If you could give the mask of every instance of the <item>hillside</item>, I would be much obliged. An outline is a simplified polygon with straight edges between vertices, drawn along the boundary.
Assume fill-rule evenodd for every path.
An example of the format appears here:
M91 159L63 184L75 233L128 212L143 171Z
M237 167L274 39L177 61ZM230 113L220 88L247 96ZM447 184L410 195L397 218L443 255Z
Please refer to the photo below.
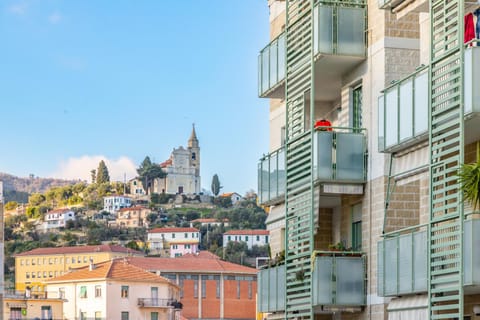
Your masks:
M13 201L26 202L28 198L28 194L35 193L44 193L49 189L53 187L71 185L77 183L78 181L71 180L67 180L51 178L42 178L33 176L29 177L18 177L10 174L4 173L0 173L0 181L2 181L5 195L5 201Z

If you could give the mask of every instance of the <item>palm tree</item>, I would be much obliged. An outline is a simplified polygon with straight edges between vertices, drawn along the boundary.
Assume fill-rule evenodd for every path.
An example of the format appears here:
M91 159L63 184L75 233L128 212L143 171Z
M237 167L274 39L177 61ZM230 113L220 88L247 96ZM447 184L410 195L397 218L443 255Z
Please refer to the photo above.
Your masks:
M460 168L458 173L459 179L463 193L464 199L468 201L473 207L474 212L478 206L480 208L480 142L477 142L477 151L476 162L467 164L462 164Z

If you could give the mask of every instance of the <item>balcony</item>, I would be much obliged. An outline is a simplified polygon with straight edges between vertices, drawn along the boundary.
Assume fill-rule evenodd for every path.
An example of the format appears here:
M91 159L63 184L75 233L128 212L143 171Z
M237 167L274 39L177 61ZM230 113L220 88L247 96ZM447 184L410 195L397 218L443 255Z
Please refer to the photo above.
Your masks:
M317 310L325 311L336 310L340 311L346 308L351 311L355 311L354 307L360 307L366 304L366 290L365 286L366 276L366 264L365 257L357 253L352 254L343 252L318 252L313 267L313 277L312 281L313 285L313 304Z
M173 299L169 299L149 298L138 298L137 304L139 307L158 308L167 308L178 309L182 309L183 306L182 303L177 301Z
M378 142L380 152L396 152L428 139L428 100L429 70L427 65L418 69L414 73L384 89L378 100L378 127L379 131ZM464 105L465 121L464 134L466 144L476 141L480 135L479 117L480 111L480 83L478 77L480 70L480 47L470 47L465 50L465 68L464 91L465 96Z
M285 89L284 83L285 73L285 59L286 55L285 50L285 33L283 33L267 45L260 53L258 59L258 73L259 91L258 93L260 97L277 98L283 98Z
M260 270L258 277L258 284L257 307L259 312L277 312L285 310L285 298L286 272L285 265L278 266L267 269Z
M426 229L427 225L420 225L405 230L403 234L392 235L378 242L378 259L377 263L378 295L386 297L420 293L428 291L427 282L428 259L427 248L427 233ZM464 248L463 255L465 292L471 294L476 293L480 293L480 255L473 251L480 246L480 219L470 219L464 221Z
M366 58L366 31L367 27L366 20L367 14L365 1L354 1L349 2L335 1L320 1L315 5L313 15L313 45L315 64L315 100L331 101L337 98L342 86L342 76L351 70Z
M282 202L284 201L285 189L286 182L285 179L285 148L281 148L263 157L258 166L258 186L260 201L261 204L272 204Z
M339 311L359 311L359 308L366 304L365 283L366 270L365 259L360 253L332 252L315 252L314 262L312 266L313 270L312 281L312 299L315 312L319 313ZM257 305L260 312L276 312L285 310L285 288L286 282L285 266L283 265L267 269L261 270L259 274L259 284Z
M366 143L366 138L362 129L344 128L336 127L329 131L315 131L314 136L314 180L318 182L338 184L363 184L366 180L366 158L367 154Z

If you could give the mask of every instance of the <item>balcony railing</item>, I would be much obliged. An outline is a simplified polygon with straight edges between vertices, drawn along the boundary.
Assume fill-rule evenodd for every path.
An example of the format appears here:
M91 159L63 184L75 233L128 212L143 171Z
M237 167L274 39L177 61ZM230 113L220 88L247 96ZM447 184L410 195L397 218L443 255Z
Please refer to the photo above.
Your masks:
M386 235L385 239L378 242L377 281L378 296L395 296L425 292L428 290L427 281L428 260L427 243L427 225L419 225L412 227L397 231L396 235L392 233ZM469 290L472 292L480 292L480 256L475 252L480 244L480 219L470 219L464 221L464 248L463 253L464 275L464 286L470 286Z
M267 97L273 90L277 88L283 83L285 76L285 59L286 55L285 50L285 33L283 33L267 45L264 49L260 51L258 59L258 68L259 96L262 97ZM283 96L283 91L280 95Z
M365 1L321 1L317 3L314 9L314 54L340 55L365 57L366 53L366 5Z
M260 203L263 204L283 200L285 193L285 148L281 148L263 157L258 166L258 187L260 198Z
M332 127L332 131L316 131L314 135L314 176L315 180L327 182L352 183L363 183L366 179L366 157L367 153L366 144L366 139L362 129Z
M379 131L378 138L379 151L392 152L400 150L427 139L428 127L428 104L429 70L428 66L422 66L409 76L395 83L383 90L383 94L378 98L378 127ZM480 86L477 80L477 76L480 71L480 47L468 47L465 51L465 67L464 92L465 96L464 105L464 111L465 115L480 112ZM465 130L469 130L470 126L466 126ZM472 126L476 128L477 124Z
M182 309L183 305L179 302L173 299L169 299L149 298L139 298L137 304L140 307L160 307L167 308Z
M259 312L276 312L285 310L285 298L286 272L285 265L282 265L261 270L258 275L258 284L257 307Z
M313 303L316 306L339 306L357 307L366 305L365 281L366 279L366 270L365 257L358 253L332 252L318 252L314 260L312 281Z
M18 299L62 299L64 298L61 294L60 292L52 291L30 291L28 290L22 291L11 289L6 289L4 295L6 297Z
M320 252L314 252L312 268L313 269L312 282L312 291L313 305L333 308L352 307L357 307L364 306L366 302L365 286L366 272L365 258L361 253L343 252ZM277 312L285 310L285 299L286 273L285 264L260 271L259 276L258 300L257 301L259 312Z

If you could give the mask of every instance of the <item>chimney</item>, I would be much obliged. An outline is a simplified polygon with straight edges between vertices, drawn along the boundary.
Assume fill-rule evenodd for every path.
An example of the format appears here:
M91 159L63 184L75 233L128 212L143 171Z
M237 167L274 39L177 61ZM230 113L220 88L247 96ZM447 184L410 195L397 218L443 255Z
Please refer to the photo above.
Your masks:
M90 258L89 271L91 271L95 270L95 267L96 269L94 262L93 264L93 260L94 259Z

